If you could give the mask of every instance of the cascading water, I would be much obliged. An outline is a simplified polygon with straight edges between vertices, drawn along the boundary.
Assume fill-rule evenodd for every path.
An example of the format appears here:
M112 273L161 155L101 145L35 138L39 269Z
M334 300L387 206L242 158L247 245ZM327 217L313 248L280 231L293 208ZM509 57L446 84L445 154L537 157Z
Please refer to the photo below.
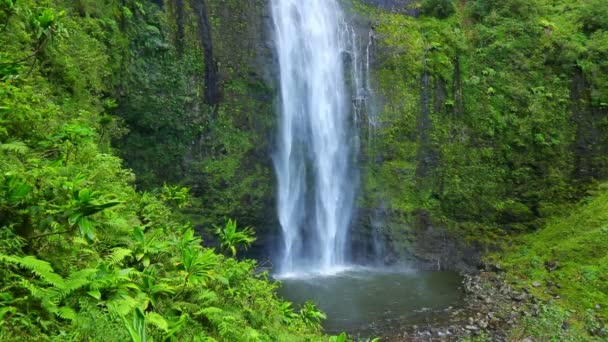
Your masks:
M359 176L357 162L374 158L373 133L378 121L370 109L372 90L370 79L370 62L374 39L373 30L366 31L360 25L349 25L336 0L271 0L280 73L281 106L276 151L273 157L278 185L278 214L283 234L283 250L275 277L284 279L281 294L289 300L299 303L312 299L330 316L323 326L331 333L345 331L364 336L403 330L403 322L429 322L422 312L445 312L444 308L460 302L460 293L457 289L461 279L455 274L433 273L422 274L376 267L349 267L351 244L349 234ZM361 244L361 234L373 246L363 245L366 265L383 266L369 261L381 261L384 257L382 222L383 208L379 207L371 221L372 230L357 232L352 244Z
M350 103L352 99L345 80L344 53L349 43L344 41L343 14L336 0L272 0L272 12L274 21L276 45L280 71L281 97L281 112L277 151L273 158L278 182L278 214L283 234L283 253L280 265L280 273L332 273L344 267L348 256L348 232L352 217L358 175L355 165L356 156L353 146L353 126L349 118L352 107Z

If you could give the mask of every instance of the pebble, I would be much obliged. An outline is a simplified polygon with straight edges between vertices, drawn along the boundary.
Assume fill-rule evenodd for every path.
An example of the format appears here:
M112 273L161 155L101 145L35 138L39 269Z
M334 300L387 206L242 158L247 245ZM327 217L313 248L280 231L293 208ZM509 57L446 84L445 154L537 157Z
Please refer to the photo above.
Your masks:
M535 287L540 287L541 285L541 283L537 281L536 281L532 283L532 286Z

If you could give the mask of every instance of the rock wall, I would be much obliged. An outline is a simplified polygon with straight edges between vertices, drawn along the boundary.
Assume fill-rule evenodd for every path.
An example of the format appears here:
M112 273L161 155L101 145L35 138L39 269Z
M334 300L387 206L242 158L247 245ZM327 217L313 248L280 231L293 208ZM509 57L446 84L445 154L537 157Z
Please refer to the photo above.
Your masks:
M552 33L557 30L577 26L570 23L554 24L567 19L556 9L517 0L502 2L431 0L343 0L363 32L373 29L374 120L361 135L362 190L358 202L360 209L353 235L356 259L390 261L405 259L422 261L431 267L451 268L474 264L478 253L511 234L537 229L543 222L581 196L592 183L606 178L607 125L607 88L601 76L606 66L596 61L608 58L596 26L585 26L582 32ZM276 112L276 61L272 45L269 0L165 0L162 6L148 0L143 13L134 13L140 24L129 28L130 47L123 57L128 75L117 85L118 111L130 132L115 142L142 188L152 188L166 182L190 186L199 201L187 214L204 228L230 217L238 219L240 224L256 226L261 246L273 245L277 237L271 160ZM576 33L587 44L580 47L570 39Z
M125 121L128 133L115 142L127 164L138 176L138 185L144 189L150 189L166 183L180 184L190 187L197 200L195 207L187 212L196 223L205 226L220 222L228 217L237 218L242 225L251 225L263 231L274 218L271 164L270 153L274 123L273 54L267 38L269 21L267 2L262 0L166 0L162 7L152 2L145 2L144 11L137 13L138 25L129 28L130 47L123 66L129 70L129 77L117 86L118 98L117 112Z
M461 268L475 263L480 253L499 244L506 236L538 229L548 217L558 214L596 182L606 178L605 147L607 107L601 104L608 94L596 71L606 67L584 53L567 50L570 43L552 32L565 17L557 10L526 2L525 8L511 7L516 1L493 3L482 1L455 2L447 0L412 1L401 8L417 10L414 14L396 10L403 2L362 0L354 3L357 14L375 28L376 44L373 72L379 104L374 140L364 144L364 177L360 216L353 238L362 259L368 258L372 247L366 243L378 225L382 227L380 234L389 244L389 253L384 259L422 259L446 268ZM584 73L575 64L576 57L584 59L592 66ZM591 47L598 43L598 35L580 32ZM537 24L542 17L548 22L544 26Z

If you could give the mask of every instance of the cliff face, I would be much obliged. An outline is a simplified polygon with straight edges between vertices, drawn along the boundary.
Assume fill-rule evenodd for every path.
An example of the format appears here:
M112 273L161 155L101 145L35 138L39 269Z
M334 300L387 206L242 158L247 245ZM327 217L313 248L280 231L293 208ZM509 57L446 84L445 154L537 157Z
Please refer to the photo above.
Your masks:
M127 163L138 174L138 184L145 189L167 182L189 186L200 201L200 207L193 209L193 214L201 216L199 223L217 222L225 217L236 217L244 224L259 226L266 224L272 210L272 197L269 152L274 117L272 79L273 54L267 40L269 20L266 1L167 0L162 5L150 2L145 5L145 11L136 14L138 24L126 29L130 42L128 54L124 58L125 72L129 74L118 87L118 113L125 121L130 132L115 142Z
M542 1L525 3L512 0L507 2L428 0L411 2L394 11L402 2L357 1L353 3L359 16L368 20L375 31L376 52L373 70L376 94L380 103L374 139L363 152L366 156L360 223L355 238L363 253L373 227L382 226L381 233L399 257L418 257L449 268L463 260L474 260L475 251L499 242L508 235L538 229L547 218L559 213L599 180L605 179L605 156L607 127L603 123L608 117L606 79L597 73L607 68L602 59L608 56L608 49L597 47L606 38L596 25L592 31L573 24L579 21L595 23L594 14L587 11L589 4L580 4L573 15L571 7L544 7Z
M368 258L377 252L371 241L389 242L389 252L377 257L388 259L415 257L448 267L456 260L470 262L481 248L510 234L533 230L581 195L594 182L606 177L607 96L604 34L598 21L583 3L572 13L565 7L548 7L539 2L512 0L506 2L431 0L344 0L362 31L373 30L373 58L374 122L366 127L361 143L362 185L359 216L353 238L359 258ZM167 0L161 4L146 2L145 13L135 13L140 24L126 28L131 43L124 57L125 76L117 87L118 109L130 132L116 142L128 165L136 171L140 186L149 187L167 182L189 185L202 204L190 213L203 225L231 216L241 223L256 226L263 241L276 228L271 155L275 130L276 64L272 45L269 0ZM579 20L589 23L581 27L574 24Z

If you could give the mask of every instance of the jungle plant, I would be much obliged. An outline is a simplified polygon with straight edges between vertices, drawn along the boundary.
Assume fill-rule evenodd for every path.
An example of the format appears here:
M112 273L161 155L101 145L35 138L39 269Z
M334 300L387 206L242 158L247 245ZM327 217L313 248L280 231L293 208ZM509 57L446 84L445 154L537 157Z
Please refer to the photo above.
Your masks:
M326 314L321 311L316 305L313 301L306 301L300 309L300 317L305 324L312 329L319 331L322 329L321 325L322 321L327 318Z
M189 284L198 284L205 285L210 280L214 279L215 275L215 268L219 263L219 257L210 249L203 249L201 246L201 240L197 237L192 229L186 228L183 236L180 242L179 247L181 254L181 259L178 265L184 280L182 292Z
M130 335L133 342L145 342L147 341L145 316L141 309L137 308L134 312L132 321L129 321L126 317L122 316L123 322Z
M185 187L173 186L169 186L165 183L162 188L161 197L165 202L178 208L181 209L188 207L190 205L191 197L190 199L189 189Z
M243 246L246 250L256 239L253 231L249 226L242 229L238 229L236 221L229 219L223 227L220 226L216 226L216 233L218 237L222 251L233 257L236 257L238 247Z

